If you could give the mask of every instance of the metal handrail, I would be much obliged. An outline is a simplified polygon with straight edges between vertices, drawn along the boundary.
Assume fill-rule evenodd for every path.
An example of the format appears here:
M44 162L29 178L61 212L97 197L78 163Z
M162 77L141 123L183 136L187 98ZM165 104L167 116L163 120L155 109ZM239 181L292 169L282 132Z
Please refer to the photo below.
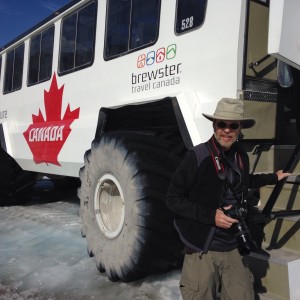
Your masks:
M282 191L283 187L287 180L287 178L285 178L280 181L278 181L273 190L265 206L262 211L262 213L265 217L269 218L271 217L272 210L277 200L279 195ZM292 173L296 167L300 158L300 139L299 139L288 162L283 170L283 172L287 172ZM272 216L274 216L273 212ZM276 212L275 215L277 214Z

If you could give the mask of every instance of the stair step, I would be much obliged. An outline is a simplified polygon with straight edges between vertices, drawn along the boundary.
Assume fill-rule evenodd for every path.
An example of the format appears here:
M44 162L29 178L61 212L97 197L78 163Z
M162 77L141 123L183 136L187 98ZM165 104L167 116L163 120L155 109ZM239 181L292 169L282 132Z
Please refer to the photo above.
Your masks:
M290 145L274 145L267 151L263 151L260 158L256 168L254 172L271 172L279 170L284 168L289 160L292 154L295 147L296 146ZM255 160L256 160L256 156L251 153L249 153L250 164L252 167ZM300 173L300 163L299 161L294 171L295 175Z
M274 208L284 210L288 209L289 210L293 209L294 210L300 210L300 176L290 176L284 186L275 204ZM263 208L264 207L268 200L274 188L274 186L265 186L260 189L260 204Z
M279 299L300 300L300 278L299 274L300 266L300 255L296 253L282 249L265 250L265 249L260 252L253 252L248 256L246 258L249 263L251 271L253 272L255 279L255 289L260 295L264 295L270 299Z
M270 293L259 293L257 294L259 298L255 298L255 299L264 300L283 300L285 299L276 295L274 295Z
M291 217L281 217L271 221L266 225L264 229L265 237L264 243L268 249L276 249L280 248L292 251L296 253L300 256L300 216L295 216Z

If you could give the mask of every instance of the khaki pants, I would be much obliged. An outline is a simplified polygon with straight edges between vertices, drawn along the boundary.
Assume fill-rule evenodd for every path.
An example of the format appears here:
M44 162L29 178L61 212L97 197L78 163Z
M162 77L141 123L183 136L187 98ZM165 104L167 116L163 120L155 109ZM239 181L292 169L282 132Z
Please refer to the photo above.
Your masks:
M210 251L206 254L203 254L201 258L199 253L189 254L185 255L181 278L180 281L180 288L183 300L211 300L216 299L218 288L221 287L220 296L222 300L254 300L253 280L253 276L249 269L245 264L242 257L239 253L237 249L227 252L220 252Z

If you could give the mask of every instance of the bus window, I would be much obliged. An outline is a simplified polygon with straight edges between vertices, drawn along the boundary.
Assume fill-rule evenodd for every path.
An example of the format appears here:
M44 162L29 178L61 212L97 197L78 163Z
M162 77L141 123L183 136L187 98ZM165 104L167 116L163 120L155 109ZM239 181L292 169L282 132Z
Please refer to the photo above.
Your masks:
M127 0L109 0L108 4L105 45L105 58L110 59L119 55L124 54L132 50L148 45L154 44L158 36L159 20L160 4L160 0L135 0L131 1Z
M2 56L0 56L0 79L1 81L1 76L2 62Z
M4 93L7 93L15 91L21 88L22 86L23 67L24 57L24 43L7 53L6 62L4 81Z
M93 2L69 16L63 19L62 23L60 47L59 74L63 74L69 72L89 66L93 63L94 55L95 34L96 16L96 3Z
M29 62L28 81L28 85L32 85L50 79L52 72L53 45L54 41L54 25L46 30L40 33L32 38L30 43Z
M176 24L176 33L179 34L186 32L201 26L202 25L204 21L207 2L207 0L177 0Z

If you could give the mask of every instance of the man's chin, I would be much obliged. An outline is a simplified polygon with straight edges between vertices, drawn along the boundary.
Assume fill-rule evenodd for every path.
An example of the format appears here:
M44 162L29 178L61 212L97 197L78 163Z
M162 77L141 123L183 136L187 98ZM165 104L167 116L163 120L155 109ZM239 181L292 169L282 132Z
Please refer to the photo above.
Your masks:
M228 141L221 140L221 143L220 143L223 149L225 150L229 150L233 143L232 140Z

